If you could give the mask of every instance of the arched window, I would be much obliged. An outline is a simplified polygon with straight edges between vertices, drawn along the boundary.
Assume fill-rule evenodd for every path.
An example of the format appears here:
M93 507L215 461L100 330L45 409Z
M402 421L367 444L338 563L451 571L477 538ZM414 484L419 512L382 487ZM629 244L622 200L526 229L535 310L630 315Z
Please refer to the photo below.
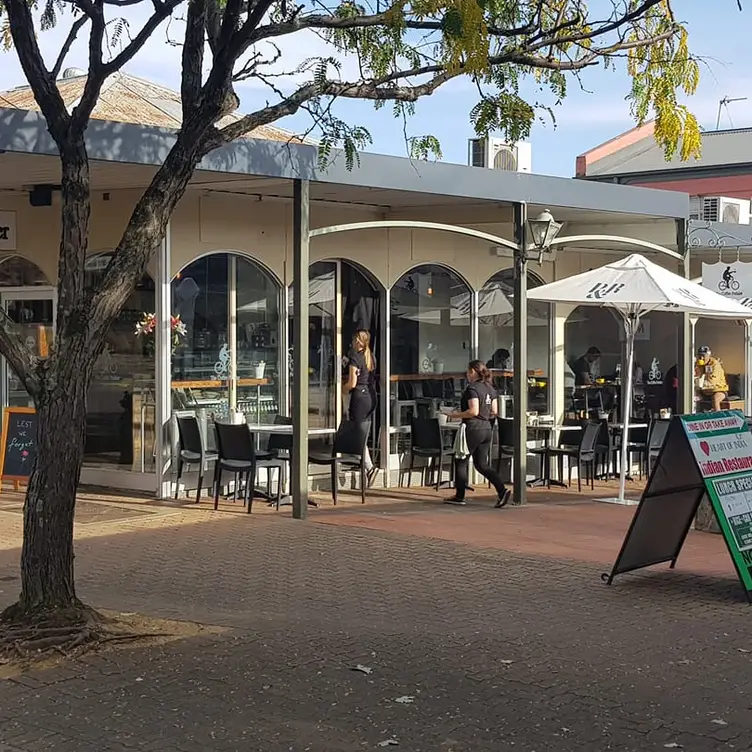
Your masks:
M153 347L136 335L136 325L145 314L153 312L155 307L155 286L152 278L145 273L108 331L104 349L95 365L87 399L87 431L84 460L86 465L140 471L153 471L154 444L155 440L154 419L155 372ZM88 258L85 267L85 282L88 289L95 286L102 278L112 254L100 253Z
M510 268L496 273L485 283L478 295L478 320L479 356L494 372L494 383L502 394L511 394L512 379L510 373L513 366L513 307L514 271ZM549 387L551 305L545 302L528 301L528 352L527 367L530 374L528 400L530 410L545 413L549 412ZM528 288L536 288L544 282L533 273L528 273Z
M409 270L396 282L391 291L390 327L391 343L390 347L392 424L396 428L409 425L411 416L433 415L438 402L457 400L463 387L467 365L471 357L471 327L472 293L466 282L455 273L440 265L421 265Z
M175 409L201 411L210 416L226 416L231 408L245 413L249 423L270 422L279 411L280 329L280 285L260 264L242 255L222 251L196 259L177 274L171 285L173 316L180 317L180 327L174 331L172 366L173 405Z
M44 286L51 285L43 271L35 264L31 261L19 255L13 255L0 258L0 287L15 287Z

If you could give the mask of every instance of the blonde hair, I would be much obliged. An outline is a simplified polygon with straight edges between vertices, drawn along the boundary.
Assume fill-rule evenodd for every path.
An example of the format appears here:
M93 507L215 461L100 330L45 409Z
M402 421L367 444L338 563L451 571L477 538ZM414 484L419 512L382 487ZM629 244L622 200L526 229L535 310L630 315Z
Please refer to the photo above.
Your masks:
M357 351L363 352L366 365L368 371L373 371L375 367L375 364L372 352L370 346L370 332L361 328L355 334L353 340L353 348Z

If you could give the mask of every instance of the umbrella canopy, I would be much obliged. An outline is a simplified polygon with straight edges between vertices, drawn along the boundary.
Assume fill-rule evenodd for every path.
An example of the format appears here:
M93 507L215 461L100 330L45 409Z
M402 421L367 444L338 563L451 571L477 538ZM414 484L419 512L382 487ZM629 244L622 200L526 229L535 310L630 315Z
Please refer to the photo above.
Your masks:
M649 312L662 311L693 314L697 316L740 319L752 318L752 310L667 270L637 253L594 270L529 290L528 299L612 308L622 316L625 328L627 352L626 394L623 403L623 438L621 446L620 490L617 502L624 503L628 455L629 421L631 410L634 357L634 340L641 316Z
M670 311L717 318L752 318L752 311L738 303L686 279L666 269L638 254L634 254L627 257L593 270L532 289L528 293L528 299L560 303L612 307L626 314L640 315L654 311Z

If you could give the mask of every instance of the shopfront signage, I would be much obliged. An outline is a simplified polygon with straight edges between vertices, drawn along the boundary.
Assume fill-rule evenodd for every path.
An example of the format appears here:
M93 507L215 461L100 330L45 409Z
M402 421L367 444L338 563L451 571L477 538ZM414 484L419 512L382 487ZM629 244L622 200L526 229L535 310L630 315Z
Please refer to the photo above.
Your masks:
M0 211L0 251L17 251L16 223L16 213L13 211Z
M11 480L16 483L28 480L31 474L36 458L37 418L36 412L33 408L21 407L6 407L3 412L2 432L0 436L0 480Z
M724 262L709 264L702 263L702 286L726 297L731 298L744 305L752 308L752 263L748 262L735 261L730 263Z
M603 578L610 584L615 575L670 561L674 566L701 502L705 497L709 500L740 580L749 600L752 601L752 433L741 411L722 411L718 412L679 416L673 419L664 444L611 573Z

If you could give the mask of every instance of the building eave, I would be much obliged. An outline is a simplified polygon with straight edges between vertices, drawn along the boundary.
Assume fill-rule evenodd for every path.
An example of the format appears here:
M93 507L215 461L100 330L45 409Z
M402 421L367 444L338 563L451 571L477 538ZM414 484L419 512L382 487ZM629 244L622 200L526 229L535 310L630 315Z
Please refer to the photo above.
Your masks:
M349 171L343 153L335 153L328 165L321 166L317 148L306 144L273 142L257 139L243 139L214 151L201 162L200 170L286 179L306 179L314 182L377 188L509 203L520 202L557 207L585 208L597 211L647 215L659 218L685 218L689 212L688 196L681 193L615 185L608 188L586 181L483 169L444 163L421 162L403 158L362 153L356 166ZM90 160L157 166L163 163L177 136L173 130L104 121L91 121L85 136ZM58 151L39 112L0 109L0 151L54 156Z

